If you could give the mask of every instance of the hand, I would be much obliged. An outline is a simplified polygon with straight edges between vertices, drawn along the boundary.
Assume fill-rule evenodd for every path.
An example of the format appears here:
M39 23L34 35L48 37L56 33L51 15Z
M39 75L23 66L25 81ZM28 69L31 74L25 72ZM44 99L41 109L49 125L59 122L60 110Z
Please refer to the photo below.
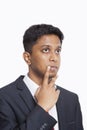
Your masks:
M56 103L58 99L60 92L60 90L55 90L55 86L54 88L55 84L55 81L57 77L56 76L50 80L50 83L49 80L49 76L50 68L48 65L48 67L45 74L43 79L42 86L38 88L35 94L35 97L37 101L38 105L40 105L44 110L48 112Z

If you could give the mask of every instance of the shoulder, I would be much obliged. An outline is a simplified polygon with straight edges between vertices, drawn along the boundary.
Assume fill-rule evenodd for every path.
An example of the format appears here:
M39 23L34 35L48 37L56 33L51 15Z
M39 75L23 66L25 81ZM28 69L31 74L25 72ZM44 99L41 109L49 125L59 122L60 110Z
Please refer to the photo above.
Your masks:
M59 86L56 87L60 90L61 97L65 100L68 101L73 101L78 100L78 95L75 93L64 88Z
M59 105L61 103L63 108L67 108L67 111L73 110L72 111L76 109L77 107L81 108L79 107L80 105L79 98L77 94L68 90L63 88L59 86L57 86L60 91L59 101L58 99Z
M2 96L6 96L4 95L12 93L17 90L16 89L16 88L19 83L20 85L22 81L23 83L23 77L25 76L19 76L17 79L7 85L2 87L1 89L0 87L0 97Z

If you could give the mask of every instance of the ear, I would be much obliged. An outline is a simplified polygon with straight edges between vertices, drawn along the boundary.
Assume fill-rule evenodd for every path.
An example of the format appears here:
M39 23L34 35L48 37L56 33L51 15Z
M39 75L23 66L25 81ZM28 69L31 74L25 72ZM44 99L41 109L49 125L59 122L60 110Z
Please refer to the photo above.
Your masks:
M23 54L23 57L26 63L29 65L31 64L31 57L30 53L29 53L25 51Z

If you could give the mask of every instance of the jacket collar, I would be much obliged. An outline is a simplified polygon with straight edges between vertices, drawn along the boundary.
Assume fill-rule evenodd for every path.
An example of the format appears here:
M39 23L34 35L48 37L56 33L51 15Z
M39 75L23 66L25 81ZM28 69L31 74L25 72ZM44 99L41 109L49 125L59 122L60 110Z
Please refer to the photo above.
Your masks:
M16 87L19 91L19 95L24 101L28 108L31 110L35 107L36 103L32 95L31 94L31 93L25 84L23 80L24 76L20 76L16 81Z

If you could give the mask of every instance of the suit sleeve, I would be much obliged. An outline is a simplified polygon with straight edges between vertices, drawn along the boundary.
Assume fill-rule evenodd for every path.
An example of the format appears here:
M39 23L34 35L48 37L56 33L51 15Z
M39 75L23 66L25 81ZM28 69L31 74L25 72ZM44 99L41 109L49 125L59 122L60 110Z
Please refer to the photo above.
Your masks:
M16 117L14 112L10 105L3 99L0 99L0 130L48 130L52 129L55 124L56 124L56 120L52 117L38 105L36 105L34 109L28 114L30 115L26 115L26 118L24 122L19 123L19 122Z

